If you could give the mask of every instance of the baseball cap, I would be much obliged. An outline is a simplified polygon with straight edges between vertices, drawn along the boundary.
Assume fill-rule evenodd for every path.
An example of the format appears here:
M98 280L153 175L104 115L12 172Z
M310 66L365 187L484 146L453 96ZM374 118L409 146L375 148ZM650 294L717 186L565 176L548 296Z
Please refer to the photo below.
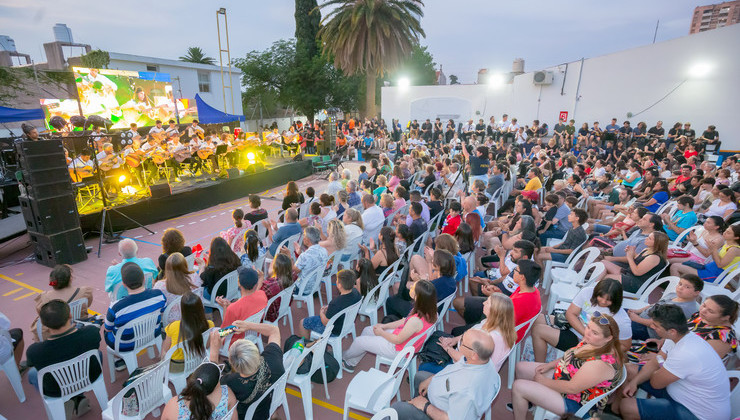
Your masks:
M239 283L242 288L249 290L253 289L257 284L259 280L259 276L257 272L253 269L248 267L239 267L237 270Z

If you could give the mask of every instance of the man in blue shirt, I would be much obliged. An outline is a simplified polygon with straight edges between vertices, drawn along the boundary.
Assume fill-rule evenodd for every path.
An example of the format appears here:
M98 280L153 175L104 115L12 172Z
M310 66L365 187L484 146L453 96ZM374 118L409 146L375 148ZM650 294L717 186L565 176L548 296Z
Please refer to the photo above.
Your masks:
M269 229L268 234L272 241L269 249L271 256L276 256L279 251L277 247L282 241L302 232L301 226L298 222L298 214L296 210L290 207L285 213L285 217L284 218L285 222L279 229L276 222L272 221Z
M132 262L139 266L143 271L147 280L147 287L152 288L152 280L158 275L158 268L152 259L148 258L137 258L138 247L135 241L131 239L124 239L118 243L119 254L122 258L122 262L111 266L107 269L105 281L105 291L109 293L113 291L114 287L121 282L121 269L125 263ZM125 295L125 290L121 288L118 295L114 298L119 299Z
M493 166L493 175L489 179L487 187L486 192L489 196L493 196L505 183L505 178L504 174L506 170L506 166L500 163Z
M409 207L409 215L412 219L412 221L409 225L409 229L412 236L413 240L415 240L427 231L427 223L421 218L421 214L422 208L421 204L417 202L412 202Z
M565 236L566 233L573 225L567 220L571 210L565 202L564 194L556 193L558 195L559 201L558 207L555 215L552 221L552 226L546 231L540 235L540 241L543 245L546 245L548 239L552 238L561 239Z
M349 181L346 186L346 190L348 194L348 204L351 208L361 204L361 198L357 191L357 182L353 181Z

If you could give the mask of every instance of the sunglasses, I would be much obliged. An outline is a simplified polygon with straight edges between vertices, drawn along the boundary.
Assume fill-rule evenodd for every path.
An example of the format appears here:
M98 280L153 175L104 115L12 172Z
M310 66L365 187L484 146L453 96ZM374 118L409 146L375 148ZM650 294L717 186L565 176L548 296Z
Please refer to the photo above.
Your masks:
M600 313L599 311L595 311L593 314L592 320L596 322L597 320L600 325L608 325L609 321L604 314Z

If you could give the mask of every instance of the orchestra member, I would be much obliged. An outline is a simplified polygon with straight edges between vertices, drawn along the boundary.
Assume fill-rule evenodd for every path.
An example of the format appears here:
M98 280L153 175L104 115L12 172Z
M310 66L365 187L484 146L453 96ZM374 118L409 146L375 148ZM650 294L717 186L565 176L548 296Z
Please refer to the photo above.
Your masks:
M198 139L203 139L205 134L203 128L202 129L199 125L198 126L199 122L196 118L196 120L193 120L192 124L188 127L187 132L188 137L192 139L194 135L196 137L197 135Z
M155 122L155 126L150 129L148 134L152 135L156 135L165 132L165 129L163 128L163 124L161 120L156 120Z
M30 125L24 123L21 127L22 127L22 132L23 130L25 140L32 141L36 141L40 140L38 130L34 127Z
M110 194L114 196L119 192L118 183L119 185L118 179L121 175L125 175L121 166L123 163L123 159L114 152L112 143L106 142L102 146L102 151L96 154L96 158L98 162L98 166L104 177L104 182L106 186L110 187Z
M70 174L74 182L80 182L84 179L92 176L94 172L93 167L93 163L90 159L91 155L91 150L85 147L80 153L68 166Z

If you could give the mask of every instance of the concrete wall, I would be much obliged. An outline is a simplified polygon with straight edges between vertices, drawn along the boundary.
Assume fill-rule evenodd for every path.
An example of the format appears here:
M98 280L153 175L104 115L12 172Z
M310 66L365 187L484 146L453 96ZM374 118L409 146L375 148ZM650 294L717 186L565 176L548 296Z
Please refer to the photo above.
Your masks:
M672 40L584 60L582 70L580 61L558 66L545 69L554 73L553 84L540 86L533 84L533 72L525 73L514 77L513 83L497 87L484 85L417 86L404 89L396 86L382 88L382 117L387 121L397 117L403 124L410 119L451 118L458 122L471 118L488 120L492 114L498 121L504 112L519 119L521 124L530 124L534 118L554 126L560 111L568 111L568 117L576 119L577 123L599 121L603 128L613 116L619 119L619 124L629 119L634 127L639 121L645 121L650 128L659 119L669 128L676 122L690 122L699 134L710 124L715 124L721 135L723 150L740 150L740 137L730 135L740 131L740 120L738 114L740 99L740 55L736 54L740 36L740 25L734 25ZM708 70L704 77L691 77L691 70L698 65L704 65ZM630 119L628 113L634 114Z

